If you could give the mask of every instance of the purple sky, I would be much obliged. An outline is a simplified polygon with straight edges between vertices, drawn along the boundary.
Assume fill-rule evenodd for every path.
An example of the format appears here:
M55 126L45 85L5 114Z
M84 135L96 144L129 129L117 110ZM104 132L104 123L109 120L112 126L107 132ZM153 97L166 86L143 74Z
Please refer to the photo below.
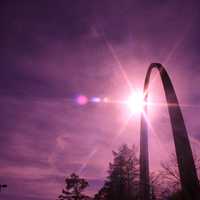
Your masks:
M200 136L199 114L200 110L200 94L199 90L200 78L200 41L199 37L200 5L199 1L157 0L153 1L131 0L83 0L13 1L3 0L0 4L0 64L1 68L0 79L0 147L0 183L7 183L9 187L0 193L0 198L7 200L48 200L55 199L61 191L64 184L64 177L74 171L87 178L91 185L88 192L94 192L100 187L106 175L108 167L108 162L112 160L112 150L116 150L120 144L125 143L138 146L139 132L139 115L128 121L128 111L122 105L102 104L88 104L84 106L79 106L72 100L76 95L83 94L89 97L95 96L122 99L129 94L128 86L120 70L119 64L116 58L120 61L134 88L142 88L146 71L150 63L157 62L164 64L172 80L181 104L188 105L183 107L183 112L187 128L189 132L194 151L198 151ZM153 130L150 134L150 159L151 169L156 170L160 161L168 157L167 152L174 150L167 109L159 107L150 109L150 119ZM165 102L160 80L157 75L151 86L152 98L156 101ZM114 56L110 46L114 51Z

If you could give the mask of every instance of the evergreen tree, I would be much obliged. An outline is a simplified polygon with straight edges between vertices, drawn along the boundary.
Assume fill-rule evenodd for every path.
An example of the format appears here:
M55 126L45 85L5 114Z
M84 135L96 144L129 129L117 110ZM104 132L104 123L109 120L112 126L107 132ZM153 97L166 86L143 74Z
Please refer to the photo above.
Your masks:
M61 195L59 195L58 200L86 200L90 199L89 197L81 193L88 185L88 183L85 179L79 178L79 176L74 173L73 172L70 176L65 179L65 185L66 183L65 190L64 188Z
M114 162L109 164L109 169L108 171L109 175L107 178L107 180L104 185L95 197L95 200L127 200L132 200L137 199L138 194L138 190L139 172L139 164L135 149L134 146L131 150L127 145L123 145L119 148L118 152L113 152L114 160L112 161Z
M95 200L105 200L110 198L108 198L110 187L109 182L105 182L104 186L99 190L97 194L95 194L94 199Z

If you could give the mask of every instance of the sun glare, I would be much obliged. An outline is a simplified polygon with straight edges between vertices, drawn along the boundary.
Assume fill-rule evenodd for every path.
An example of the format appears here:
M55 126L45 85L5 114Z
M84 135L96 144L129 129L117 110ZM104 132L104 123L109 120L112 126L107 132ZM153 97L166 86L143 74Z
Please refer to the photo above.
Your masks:
M134 91L131 96L130 96L126 102L126 104L128 108L131 112L135 114L137 113L141 113L143 110L144 102L143 97L143 93L138 91Z

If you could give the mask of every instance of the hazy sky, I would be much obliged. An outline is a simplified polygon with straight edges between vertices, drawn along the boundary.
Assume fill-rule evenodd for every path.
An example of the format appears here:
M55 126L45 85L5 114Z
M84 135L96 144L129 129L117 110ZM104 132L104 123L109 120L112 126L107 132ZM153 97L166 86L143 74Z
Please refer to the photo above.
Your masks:
M116 99L125 99L130 93L129 88L122 72L121 66L126 73L134 88L142 89L146 71L151 62L159 62L164 64L173 82L178 98L183 106L183 113L195 152L199 148L200 134L199 114L200 110L200 94L199 90L200 78L200 40L199 13L200 5L199 1L157 0L152 1L146 0L53 0L44 1L26 0L22 1L2 0L0 4L0 64L1 68L0 77L0 147L0 184L6 183L9 187L0 193L0 198L7 200L13 199L20 200L52 200L56 198L64 185L64 177L74 171L87 178L91 186L88 192L94 192L99 188L107 174L108 164L112 159L112 150L116 150L120 144L125 143L138 146L140 119L138 114L129 120L129 111L123 105L107 104L95 104L89 103L84 106L77 105L73 98L81 94L91 97L95 96ZM160 161L167 156L167 152L174 150L167 109L162 107L152 107L150 111L149 119L152 126L150 137L150 159L151 169L156 170ZM160 78L153 73L154 80L151 86L152 99L157 102L165 102Z

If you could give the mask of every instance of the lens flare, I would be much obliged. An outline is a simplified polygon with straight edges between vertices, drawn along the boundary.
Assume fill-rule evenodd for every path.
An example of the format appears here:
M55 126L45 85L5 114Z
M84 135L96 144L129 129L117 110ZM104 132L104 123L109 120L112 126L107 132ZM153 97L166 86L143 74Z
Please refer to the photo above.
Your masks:
M106 97L104 97L103 100L104 103L108 103L109 101L110 100Z
M88 98L87 97L83 95L79 95L76 99L76 102L80 105L84 105L88 103Z
M97 103L101 102L101 98L97 97L92 97L91 100L92 102Z

